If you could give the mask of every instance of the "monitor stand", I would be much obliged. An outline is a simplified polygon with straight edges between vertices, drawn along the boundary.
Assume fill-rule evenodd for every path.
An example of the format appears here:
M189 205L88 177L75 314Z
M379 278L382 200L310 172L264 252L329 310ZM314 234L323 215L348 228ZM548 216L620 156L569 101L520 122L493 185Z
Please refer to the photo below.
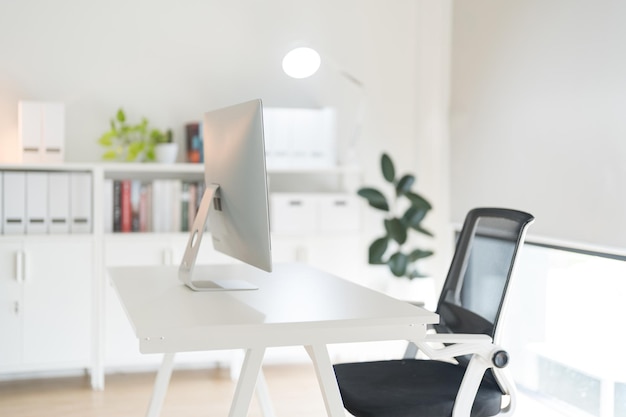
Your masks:
M179 278L186 286L195 291L222 291L245 290L254 290L259 288L243 280L229 279L193 280L193 271L196 263L196 259L208 218L209 211L213 206L214 198L219 196L219 184L208 184L202 197L200 205L192 226L190 230L190 234L183 258L179 268ZM217 272L221 268L216 268Z

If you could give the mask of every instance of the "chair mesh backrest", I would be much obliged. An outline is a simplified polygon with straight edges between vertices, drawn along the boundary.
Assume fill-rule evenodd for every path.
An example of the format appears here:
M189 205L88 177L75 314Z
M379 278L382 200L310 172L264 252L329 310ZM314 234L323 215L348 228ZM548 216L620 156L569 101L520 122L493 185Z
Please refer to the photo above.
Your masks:
M526 229L535 218L530 214L514 210L495 208L477 208L468 213L458 239L454 256L437 305L437 312L440 316L440 324L434 326L439 333L455 333L488 334L497 343L497 325L503 310L507 291L518 251L523 242Z

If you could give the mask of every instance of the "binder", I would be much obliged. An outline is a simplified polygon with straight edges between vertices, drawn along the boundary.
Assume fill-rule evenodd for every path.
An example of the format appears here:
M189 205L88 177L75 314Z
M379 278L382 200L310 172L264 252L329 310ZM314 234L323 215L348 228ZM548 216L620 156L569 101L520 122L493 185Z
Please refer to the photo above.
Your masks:
M105 179L103 187L104 188L103 201L103 210L104 232L109 233L113 232L114 216L114 185L112 179Z
M91 174L86 172L72 172L70 175L70 232L74 234L90 233L92 226L92 209L91 205L92 199L92 181Z
M27 172L26 175L26 234L44 234L48 233L48 183L47 173L43 172Z
M25 229L26 177L25 172L17 171L13 172L5 171L3 177L3 226L4 234L25 234Z
M63 103L57 102L21 101L18 104L18 134L21 144L23 162L28 163L53 162L63 162L64 156L65 124L65 107Z
M42 103L42 124L43 128L42 133L43 155L45 162L54 162L58 163L63 162L64 156L65 126L65 104L56 102Z
M49 229L49 234L66 234L70 232L70 174L63 172L50 172L48 175L48 207Z
M22 161L25 163L37 163L41 162L42 139L42 128L41 103L32 101L18 101L18 134L20 141L20 145L22 152Z

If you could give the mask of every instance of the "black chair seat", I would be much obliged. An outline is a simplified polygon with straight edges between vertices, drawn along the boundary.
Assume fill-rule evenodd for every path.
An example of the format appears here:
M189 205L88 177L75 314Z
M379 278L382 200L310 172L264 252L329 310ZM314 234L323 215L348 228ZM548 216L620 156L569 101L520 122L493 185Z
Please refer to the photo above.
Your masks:
M352 414L359 417L441 417L451 416L455 400L466 368L451 363L432 360L403 359L398 360L358 363L337 364L334 367L344 406ZM497 415L501 409L502 393L489 372L487 372L477 394L471 413L471 417L484 417Z

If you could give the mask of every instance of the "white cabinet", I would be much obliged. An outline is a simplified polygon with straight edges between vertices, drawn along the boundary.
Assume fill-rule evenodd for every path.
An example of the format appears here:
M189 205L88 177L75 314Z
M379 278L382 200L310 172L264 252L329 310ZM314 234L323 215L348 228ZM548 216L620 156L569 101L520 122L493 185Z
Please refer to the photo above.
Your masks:
M3 335L0 339L0 371L12 372L60 369L87 368L91 366L92 294L93 248L90 238L66 238L61 241L41 238L6 242L0 240L0 300L2 304L0 319Z
M0 337L0 370L17 366L21 361L21 343L22 335L21 316L20 312L22 308L22 286L20 282L23 278L21 266L21 243L17 242L4 242L0 244L0 328L2 332L2 337Z
M179 265L189 237L187 233L112 233L112 184L117 180L138 180L142 182L169 181L202 182L205 175L201 164L129 164L0 165L4 200L0 207L0 224L23 223L26 215L25 208L13 210L25 188L12 180L29 172L48 173L54 187L56 177L63 177L70 194L86 198L80 204L71 206L80 214L79 224L89 225L81 230L66 227L57 234L28 234L21 228L14 235L5 227L0 229L0 375L36 371L90 369L94 388L104 387L104 371L158 365L160 355L143 355L139 353L138 342L106 274L106 267L130 265ZM302 261L358 282L365 251L360 242L359 206L353 195L360 175L357 169L340 167L327 169L275 170L269 172L270 195L275 196L273 219L278 229L272 232L273 262ZM177 362L230 362L231 351L177 355ZM197 259L198 264L238 262L212 249L209 237L204 240ZM56 204L64 191L49 192L49 217L53 223L58 216ZM77 175L85 178L80 187L66 179ZM158 205L169 198L150 200ZM7 193L7 184L16 189Z

